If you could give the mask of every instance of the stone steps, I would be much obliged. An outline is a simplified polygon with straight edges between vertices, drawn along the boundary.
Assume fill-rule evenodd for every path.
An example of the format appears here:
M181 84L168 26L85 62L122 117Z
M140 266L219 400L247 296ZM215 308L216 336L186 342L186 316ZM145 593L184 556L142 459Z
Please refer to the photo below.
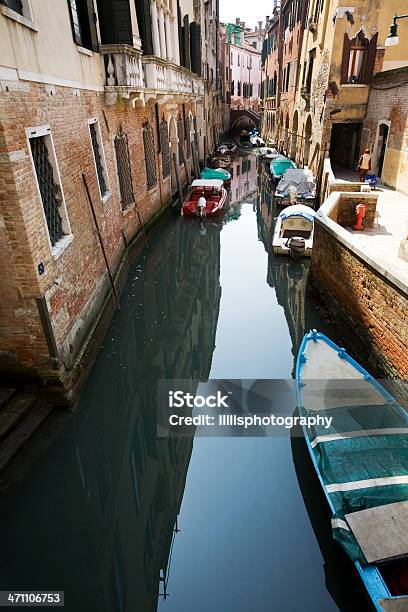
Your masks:
M11 388L0 388L0 409L3 408L15 393L16 391L15 389Z
M29 440L48 416L54 407L44 400L30 393L15 393L15 390L8 390L0 389L0 472L6 468L17 454Z
M10 399L9 403L3 406L3 407L0 411L0 443L8 434L26 414L35 401L35 396L31 394L22 393L16 395Z

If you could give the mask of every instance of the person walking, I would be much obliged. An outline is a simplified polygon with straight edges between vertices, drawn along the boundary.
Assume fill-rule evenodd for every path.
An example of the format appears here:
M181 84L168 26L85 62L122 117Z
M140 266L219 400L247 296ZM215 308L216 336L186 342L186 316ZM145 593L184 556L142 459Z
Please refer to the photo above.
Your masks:
M358 163L357 169L359 176L360 182L364 182L364 177L370 172L371 168L371 156L370 149L366 149L363 154L362 154Z

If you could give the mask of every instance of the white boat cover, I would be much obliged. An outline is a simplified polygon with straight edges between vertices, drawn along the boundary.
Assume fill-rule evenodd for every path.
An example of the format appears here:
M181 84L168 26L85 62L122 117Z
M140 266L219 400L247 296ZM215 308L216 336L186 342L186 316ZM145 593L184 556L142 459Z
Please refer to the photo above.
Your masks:
M313 221L316 213L310 207L300 204L295 205L286 207L279 215L279 218L283 221L291 217L303 217L309 221Z
M310 196L314 196L316 187L312 171L307 169L289 169L284 172L283 176L278 185L277 190L280 194L287 195L289 192L289 187L295 187L298 195L303 197Z
M268 147L261 147L259 150L260 154L263 155L278 155L278 151L274 148Z
M223 180L217 179L194 179L192 183L192 187L212 187L221 188L223 185Z

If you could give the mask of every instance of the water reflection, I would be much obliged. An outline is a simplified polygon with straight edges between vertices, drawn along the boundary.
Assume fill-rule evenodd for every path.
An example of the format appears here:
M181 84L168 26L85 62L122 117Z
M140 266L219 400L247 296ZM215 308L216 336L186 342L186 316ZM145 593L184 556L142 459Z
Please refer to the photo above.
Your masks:
M274 227L279 211L274 202L270 181L263 163L259 173L259 196L257 204L257 212L258 234L268 254L268 262L267 279L268 285L274 289L279 306L283 308L292 343L293 366L292 375L294 377L295 364L299 348L304 334L315 327L323 328L322 323L316 312L315 306L307 295L307 287L310 264L310 260L305 258L299 262L295 262L289 257L273 255L272 242Z
M123 295L121 311L115 317L77 411L70 419L57 442L37 465L27 482L14 484L5 497L0 514L3 527L1 533L0 588L65 590L65 609L71 611L139 610L145 612L156 611L158 593L166 594L171 552L192 449L192 439L169 438L164 440L156 438L156 380L162 378L191 378L193 385L208 378L214 346L220 299L220 225L207 223L205 235L197 222L172 218L165 231L133 265Z
M273 256L270 246L275 214L268 183L261 168L257 202L258 160L254 154L234 160L231 205L223 223L168 216L146 252L133 263L123 294L121 313L116 313L77 410L67 418L66 426L27 476L17 471L8 491L1 495L0 518L0 589L65 590L66 612L155 612L158 606L162 612L233 612L336 610L335 604L325 588L322 557L300 493L289 438L197 439L187 438L157 439L156 380L161 379L191 379L192 388L209 377L218 378L289 378L303 331L314 326L324 329L306 292L308 265ZM300 481L302 470L293 450L293 456ZM170 590L169 599L159 598Z

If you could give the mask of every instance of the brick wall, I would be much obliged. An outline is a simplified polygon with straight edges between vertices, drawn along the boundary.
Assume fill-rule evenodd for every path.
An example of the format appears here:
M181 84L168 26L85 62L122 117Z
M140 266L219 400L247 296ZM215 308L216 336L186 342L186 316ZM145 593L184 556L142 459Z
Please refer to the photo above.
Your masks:
M379 124L384 123L389 126L389 132L382 173L382 181L390 186L402 191L408 194L408 66L398 69L381 72L375 75L372 81L364 126L368 136L367 145L373 150L373 171L378 172L378 161L380 150L378 143L378 132Z
M363 203L366 207L366 212L363 221L363 226L367 228L374 225L378 195L373 193L372 194L346 193L342 193L338 201L330 212L329 217L338 224L343 227L352 227L356 222L356 206Z
M315 227L311 269L314 286L317 288L324 303L324 308L334 328L341 331L345 341L357 348L355 356L361 363L367 365L371 372L378 377L395 377L408 378L408 296L377 272L370 268L348 249L325 230L320 224L316 222Z
M136 205L144 224L165 207L171 195L171 179L161 179L161 156L158 152L158 138L154 105L132 108L123 102L106 107L104 93L59 87L47 90L44 84L30 84L27 91L7 91L0 94L1 129L0 134L0 196L0 233L1 237L0 286L2 297L0 308L0 368L50 379L63 380L66 367L72 364L80 351L90 327L98 316L109 287L105 265L82 180L82 172L86 177L111 268L115 272L125 251L125 241L130 242L140 230L136 206L122 212L116 168L113 140L120 123L127 135ZM52 255L41 200L38 192L24 128L50 124L73 240L58 258ZM102 138L111 195L106 202L102 202L99 192L87 120L97 116ZM158 184L153 190L147 191L142 132L142 125L148 119L154 130ZM46 296L53 331L61 358L60 362L50 359L35 300L39 296ZM182 114L182 105L160 106L160 117ZM196 112L193 104L185 104L185 112ZM44 273L39 275L38 264L44 264ZM185 181L185 172L181 167L181 179Z

